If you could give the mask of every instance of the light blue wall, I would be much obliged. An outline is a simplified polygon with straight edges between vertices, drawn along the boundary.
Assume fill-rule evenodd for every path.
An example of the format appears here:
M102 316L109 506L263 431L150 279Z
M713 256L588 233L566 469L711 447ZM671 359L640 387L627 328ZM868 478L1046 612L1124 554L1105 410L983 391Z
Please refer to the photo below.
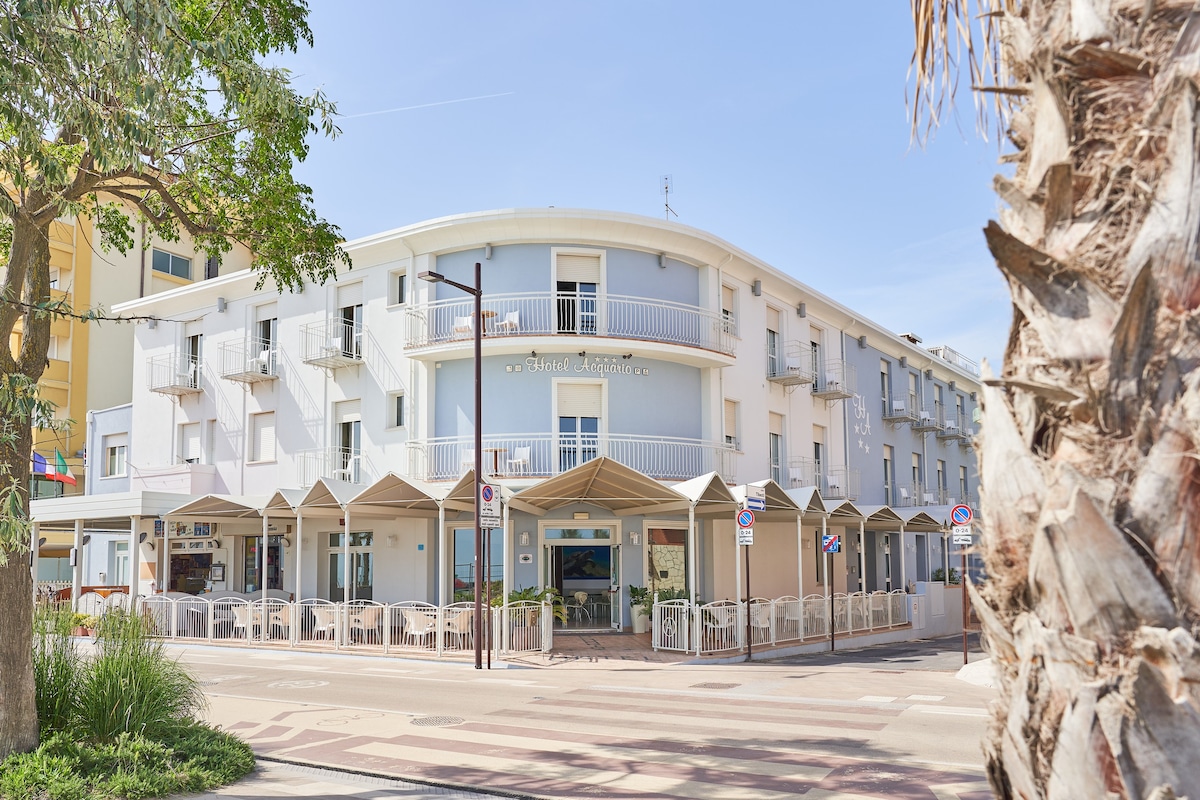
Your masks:
M127 443L126 458L127 468L126 475L121 477L101 478L104 468L105 451L104 446L104 436L122 433L129 434L132 430L133 407L130 403L119 406L92 412L92 424L88 434L87 450L88 454L88 466L85 490L87 494L121 493L130 491L130 482L129 475L133 464L138 463L134 457L131 436Z
M438 256L436 270L451 279L470 286L474 281L474 263L482 263L481 280L485 294L553 291L551 247L577 246L563 242L559 245L543 244L519 244L493 247L491 259L486 259L482 247ZM601 248L606 250L606 289L609 294L644 297L693 305L699 305L699 274L697 268L668 258L665 268L660 268L658 254L617 248ZM465 294L451 286L437 285L433 287L435 299L461 299Z
M914 433L909 425L890 425L882 420L883 398L880 377L880 360L887 359L891 364L891 393L895 399L907 399L909 372L917 373L923 392L923 402L932 408L935 384L942 385L943 399L949 413L954 413L956 394L963 397L965 414L969 418L977 403L959 387L952 393L945 382L926 379L922 368L917 370L916 358L910 359L909 367L901 368L898 359L888 357L870 345L870 336L866 348L859 348L857 337L846 336L845 341L846 358L857 370L858 397L845 401L849 435L848 466L860 468L861 484L860 502L866 504L882 504L888 501L884 496L883 445L892 445L894 452L894 477L897 485L906 486L911 482L911 459L914 452L923 453L926 484L932 489L935 485L936 460L946 461L946 484L952 496L957 495L959 466L968 465L968 492L977 493L977 471L973 451L961 447L956 440L939 439L935 432ZM924 367L924 358L918 365Z
M606 379L608 383L608 432L618 434L640 434L699 439L702 435L700 396L701 377L699 368L641 358L609 362L625 368L649 370L649 375L605 374L574 371L583 360L573 353L537 354L549 362L566 362L568 370L529 372L525 354L484 358L483 368L484 434L494 435L553 432L557 428L552 416L552 378ZM434 370L435 392L434 436L464 436L473 432L473 360L463 359L443 362Z

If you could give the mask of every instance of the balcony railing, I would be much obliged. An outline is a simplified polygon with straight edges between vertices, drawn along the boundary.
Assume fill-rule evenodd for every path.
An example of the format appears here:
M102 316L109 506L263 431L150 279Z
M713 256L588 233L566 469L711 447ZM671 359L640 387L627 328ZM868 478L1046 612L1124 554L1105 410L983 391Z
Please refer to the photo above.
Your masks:
M506 477L547 477L559 474L600 456L608 456L657 480L684 480L714 471L727 481L734 478L736 452L731 445L694 439L614 434L543 434L483 437L483 468L485 472ZM412 441L408 443L410 476L430 481L455 480L475 466L473 436L462 436Z
M767 356L767 380L785 386L812 384L816 378L811 347L793 339L785 344L785 353L782 355L768 351Z
M306 324L301 327L301 359L305 364L332 369L360 364L363 360L363 349L364 329L362 325L338 319Z
M960 424L959 416L953 412L944 415L942 420L942 424L937 434L937 439L946 440L960 439L966 435Z
M820 372L816 375L812 391L813 396L829 400L846 399L854 396L857 390L856 367L841 360L831 360L825 362Z
M952 349L946 346L936 346L928 350L931 354L940 358L960 368L967 372L976 376L980 376L980 370L978 364Z
M333 479L358 484L368 484L374 477L370 464L360 452L348 448L332 447L297 452L297 479L301 487L311 487L319 479Z
M648 341L691 346L731 356L735 354L735 338L730 331L729 321L722 318L720 313L689 305L636 297L560 292L487 295L482 299L483 335L489 338L497 337L573 335ZM413 350L472 340L474 329L473 300L450 299L408 308L406 314L406 349Z
M935 405L918 408L915 419L911 420L911 431L918 432L938 431L943 428L944 424L942 420L942 412L940 408Z
M162 394L179 396L203 392L201 362L189 355L181 352L151 357L148 362L148 388L152 391Z
M897 424L911 423L917 420L917 411L918 407L915 395L910 394L897 397L883 398L882 419L886 422Z
M278 362L276 345L273 341L256 337L252 337L244 341L220 344L221 377L235 382L250 383L273 380L278 377Z
M947 490L935 487L927 488L919 484L909 484L897 487L893 505L898 507L931 506L944 504L948 494Z
M826 465L814 459L798 457L790 459L788 469L788 487L816 487L823 499L856 500L860 497L860 472L858 468Z

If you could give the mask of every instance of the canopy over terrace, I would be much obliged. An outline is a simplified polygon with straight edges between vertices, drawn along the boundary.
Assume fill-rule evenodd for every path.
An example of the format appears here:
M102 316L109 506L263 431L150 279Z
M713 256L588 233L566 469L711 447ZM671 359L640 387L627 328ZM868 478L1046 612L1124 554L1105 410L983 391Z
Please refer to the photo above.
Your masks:
M34 574L37 569L38 542L44 532L59 531L73 531L73 547L81 553L84 547L84 531L128 533L130 557L141 552L139 521L162 517L179 504L180 494L172 492L135 491L129 492L78 496L35 500L30 503L32 557ZM72 570L73 584L73 598L78 599L82 586L82 571L83 559L78 558ZM131 596L137 596L141 574L139 568L130 568L129 573L129 591ZM141 563L139 558L131 563Z

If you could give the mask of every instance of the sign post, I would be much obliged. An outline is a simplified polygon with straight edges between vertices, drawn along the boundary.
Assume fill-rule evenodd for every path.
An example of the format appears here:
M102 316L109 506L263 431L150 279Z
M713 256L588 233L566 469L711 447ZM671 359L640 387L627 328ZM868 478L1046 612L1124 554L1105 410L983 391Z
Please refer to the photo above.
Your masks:
M750 547L753 543L753 534L754 512L748 508L740 511L736 514L737 532L737 544L746 548L744 555L746 595L745 601L746 615L746 627L747 661L752 659L752 638L750 610L750 600L752 596L750 585ZM749 489L762 487L747 487ZM746 499L749 501L749 494Z
M963 661L964 667L968 662L969 594L967 584L967 567L966 548L973 544L971 524L973 517L973 510L967 505L959 504L952 508L951 513L953 544L963 546L961 553L961 561L960 582L962 589L962 637Z
M477 570L476 582L482 579L484 583L484 605L481 613L487 615L488 623L478 628L490 632L491 584L491 540L492 530L503 525L500 486L493 484L481 483L479 493L479 502L480 524L483 531L483 559ZM487 652L487 669L491 668L491 649L489 640Z
M835 651L835 633L834 594L832 590L830 567L830 555L840 552L840 537L835 534L822 534L822 547L824 562L824 571L827 590L829 598L829 627L831 652Z

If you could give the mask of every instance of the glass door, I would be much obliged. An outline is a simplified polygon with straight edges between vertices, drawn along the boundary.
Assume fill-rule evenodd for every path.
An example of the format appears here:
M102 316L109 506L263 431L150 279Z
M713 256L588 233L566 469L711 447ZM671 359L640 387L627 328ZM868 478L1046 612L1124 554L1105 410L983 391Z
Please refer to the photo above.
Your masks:
M622 627L623 599L622 600L620 545L611 545L610 550L610 586L609 590L610 604L610 622L613 629L620 631Z

